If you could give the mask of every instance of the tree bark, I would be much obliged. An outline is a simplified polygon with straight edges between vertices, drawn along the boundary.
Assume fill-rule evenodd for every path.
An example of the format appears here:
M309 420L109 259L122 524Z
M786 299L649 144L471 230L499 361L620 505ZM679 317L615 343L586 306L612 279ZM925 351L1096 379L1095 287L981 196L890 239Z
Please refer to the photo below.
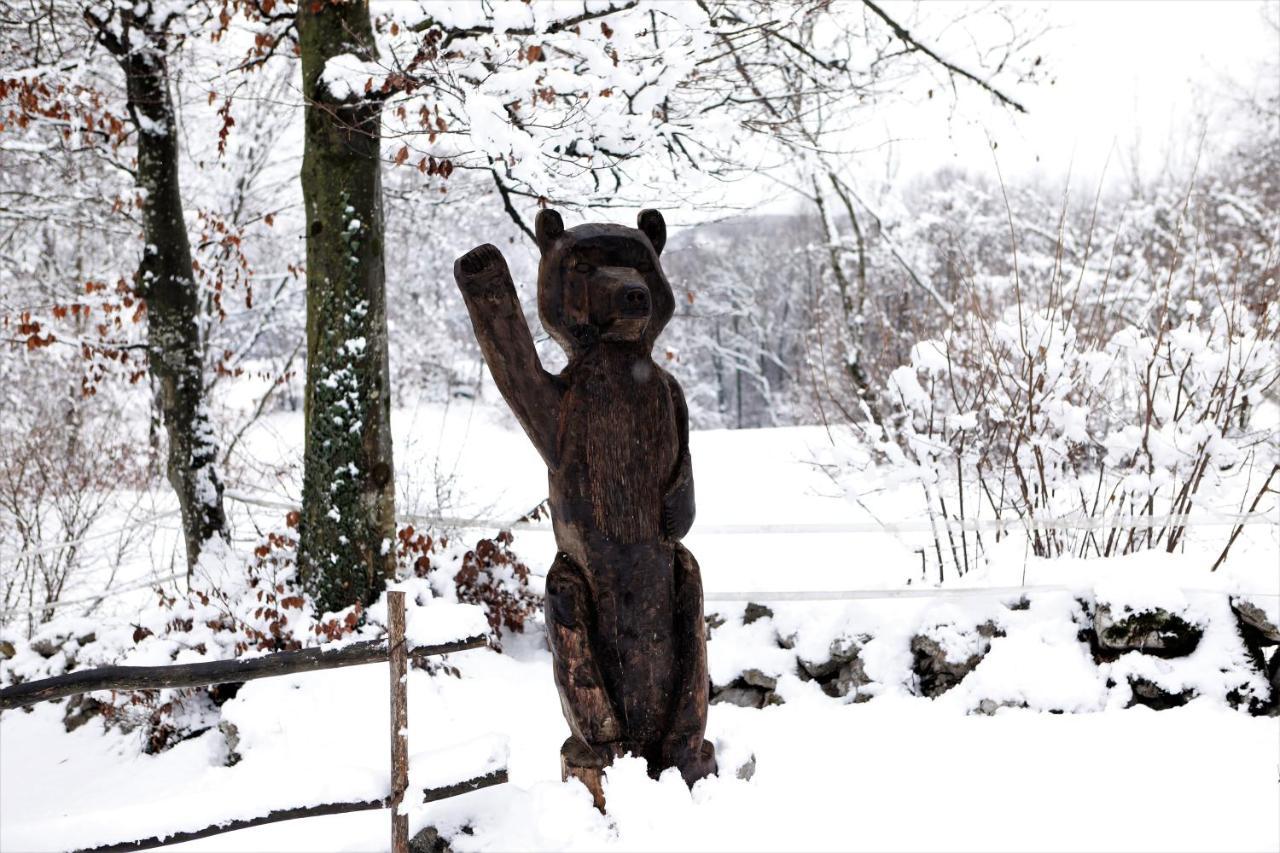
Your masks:
M203 345L200 332L200 303L184 216L179 177L179 152L163 32L148 31L136 21L129 22L146 34L129 44L120 43L99 21L91 17L101 41L116 58L126 76L127 105L137 131L136 183L143 198L141 210L145 243L135 288L146 301L148 320L148 368L158 390L159 405L168 439L167 476L179 499L189 572L194 566L207 540L226 534L226 519L222 500L223 486L215 468L217 449L204 398Z
M343 3L301 3L297 17L306 105L304 158L301 177L307 220L307 368L303 500L298 558L306 585L321 612L372 602L394 569L395 522L383 250L384 234L380 171L380 101L376 98L336 99L320 80L327 60L350 52L372 60L375 48L366 0Z

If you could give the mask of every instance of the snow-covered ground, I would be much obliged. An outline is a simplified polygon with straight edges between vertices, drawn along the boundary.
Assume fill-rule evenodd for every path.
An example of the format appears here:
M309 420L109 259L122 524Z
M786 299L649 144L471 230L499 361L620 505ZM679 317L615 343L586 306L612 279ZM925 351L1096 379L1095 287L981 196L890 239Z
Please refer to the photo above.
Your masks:
M584 788L559 782L558 750L565 731L545 652L524 647L509 655L475 652L454 656L462 678L410 677L410 750L416 754L500 733L510 739L510 783L413 811L411 829L431 822L452 836L457 850L1275 850L1280 842L1277 772L1280 738L1277 722L1203 704L1158 713L1144 708L1072 716L1009 709L993 717L969 715L928 699L895 697L846 706L815 691L764 711L717 704L711 708L709 737L716 743L723 773L687 791L677 777L650 781L636 761L623 761L609 774L609 817L597 815ZM305 801L382 795L387 771L386 672L377 666L250 683L225 711L254 740L240 765L222 768L220 739L212 733L157 757L140 757L124 735L102 735L92 725L63 736L59 708L48 706L4 721L1 766L4 850L62 849L266 811ZM303 820L233 833L173 847L186 850L386 850L389 843L386 811ZM757 771L749 782L734 778L734 769L754 753ZM458 766L459 777L481 768Z
M410 671L410 746L414 779L473 776L487 769L504 741L511 783L411 810L411 829L435 824L457 850L863 850L1280 850L1280 723L1227 707L1221 670L1237 663L1238 642L1219 633L1227 591L1252 593L1274 620L1280 601L1280 532L1272 524L1248 527L1223 570L1207 573L1224 528L1195 530L1184 552L1099 561L1029 559L1017 540L993 550L991 564L950 587L1062 585L1071 590L1031 592L1027 609L1009 609L1016 596L770 603L775 615L743 625L743 591L920 589L920 533L812 532L811 525L920 520L911 490L883 484L869 471L855 501L846 497L821 465L839 456L821 427L693 434L699 518L686 543L702 563L708 606L725 620L708 645L713 680L722 685L752 666L776 677L785 704L756 709L717 704L710 708L708 736L716 745L722 773L688 790L673 774L651 781L637 760L622 760L608 773L608 816L596 813L584 788L559 781L558 751L566 732L539 627L504 643L504 654L479 649L449 657L460 676ZM221 711L238 730L240 763L225 767L225 739L215 730L156 756L140 755L135 735L103 730L97 720L66 735L58 704L4 714L0 722L0 851L68 849L179 830L296 805L385 796L388 782L387 672L370 666L248 683ZM499 410L457 404L395 413L401 508L409 514L516 519L546 496L542 462ZM1076 594L1118 604L1145 597L1211 626L1195 655L1146 675L1196 686L1202 697L1171 711L1129 708L1108 680L1124 663L1096 665L1075 637ZM386 850L389 844L387 812L368 812L276 824L172 847L187 850ZM936 700L910 695L910 634L934 626L976 624L989 618L1003 630L970 680ZM296 495L301 419L284 415L267 419L243 440L256 492L282 500ZM834 637L873 634L863 651L874 699L849 705L794 675L796 657L823 652ZM555 546L546 530L520 530L513 545L536 573L546 572ZM237 503L237 537L253 539L252 519L270 527L280 510ZM1001 708L992 716L971 713L981 698L1027 706ZM110 599L119 617L151 596ZM132 577L144 577L152 564L139 560ZM751 779L736 778L754 756Z

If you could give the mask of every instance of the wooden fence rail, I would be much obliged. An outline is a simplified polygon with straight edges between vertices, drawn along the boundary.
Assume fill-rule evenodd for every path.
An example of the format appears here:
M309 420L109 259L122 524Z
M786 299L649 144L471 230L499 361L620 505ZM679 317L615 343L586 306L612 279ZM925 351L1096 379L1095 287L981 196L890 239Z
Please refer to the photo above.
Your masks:
M156 848L204 838L232 831L293 819L390 808L390 797L376 800L323 804L305 807L278 810L261 817L228 821L198 830L180 832L133 841L81 849L74 853L126 853ZM447 787L424 789L422 803L433 802L508 781L507 770L501 769Z
M390 591L388 595L388 639L359 642L336 648L314 648L243 659L159 666L109 666L13 685L0 691L0 711L100 690L148 690L197 687L374 663L389 663L391 710L391 775L390 796L377 800L331 803L276 810L259 817L226 821L204 828L89 848L80 853L101 853L144 850L276 822L314 816L391 808L393 853L408 853L408 822L397 808L406 793L408 769L406 661L487 646L487 637L479 635L448 643L405 648L404 592ZM432 802L507 781L507 770L503 768L448 786L423 790L423 802Z
M265 655L261 657L198 663L155 666L111 666L74 672L55 677L17 684L0 690L0 711L99 690L150 690L166 688L185 688L247 681L270 677L350 666L388 662L389 654L387 640L371 640L331 649L313 648ZM488 644L485 636L474 636L456 642L415 647L407 651L407 657L420 658L477 648Z

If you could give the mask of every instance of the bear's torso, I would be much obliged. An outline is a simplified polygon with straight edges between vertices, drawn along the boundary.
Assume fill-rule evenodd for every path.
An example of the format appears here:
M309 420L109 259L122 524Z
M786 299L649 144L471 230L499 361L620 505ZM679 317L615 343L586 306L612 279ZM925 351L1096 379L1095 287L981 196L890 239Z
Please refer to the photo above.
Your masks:
M558 547L582 567L595 593L596 613L594 639L605 683L621 712L627 739L649 743L665 729L665 699L676 673L673 641L674 545L662 535L663 496L675 470L680 451L676 414L666 377L646 352L634 347L600 344L570 364L560 378L564 383L555 467L550 470L550 502Z

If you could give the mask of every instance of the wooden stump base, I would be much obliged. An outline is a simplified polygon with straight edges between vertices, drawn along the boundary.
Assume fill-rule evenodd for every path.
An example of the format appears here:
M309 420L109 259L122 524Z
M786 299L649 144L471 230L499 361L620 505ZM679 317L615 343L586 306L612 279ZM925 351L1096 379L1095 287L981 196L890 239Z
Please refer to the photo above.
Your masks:
M579 780L592 795L594 805L601 813L605 812L605 801L603 787L604 774L612 760L612 756L602 756L570 735L561 747L561 761L562 781L567 781L571 778ZM686 782L691 785L698 779L717 773L714 748L710 742L704 740L700 752L700 761L694 766L686 769Z
M686 766L681 768L682 776L691 788L695 782L701 779L718 773L718 767L715 755L714 747L708 740L703 740L699 753L698 759Z
M599 811L604 812L605 806L603 787L604 770L611 760L597 754L583 743L571 736L565 740L561 750L561 761L562 781L567 781L571 778L578 779L592 795L594 805Z

